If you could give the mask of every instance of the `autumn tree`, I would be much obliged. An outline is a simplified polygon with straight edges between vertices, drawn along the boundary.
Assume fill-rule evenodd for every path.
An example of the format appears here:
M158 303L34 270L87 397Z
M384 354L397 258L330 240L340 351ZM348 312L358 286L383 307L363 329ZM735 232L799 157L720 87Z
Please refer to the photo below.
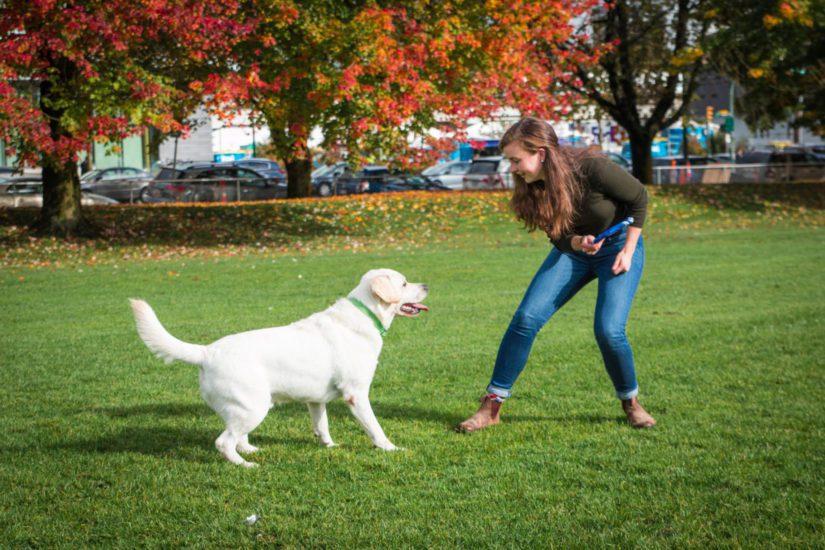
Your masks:
M713 10L714 21L718 31L713 37L711 60L718 71L736 82L743 91L736 101L736 113L755 129L768 129L778 122L790 121L797 127L806 126L819 135L825 135L825 55L825 3L803 0L778 0L762 2L753 2L745 0L719 0Z
M217 106L228 111L248 107L270 127L274 151L286 164L290 197L309 196L311 163L307 140L314 127L322 129L327 145L344 144L352 160L372 152L402 165L413 161L420 152L408 148L409 135L428 136L433 128L441 132L442 140L426 138L435 155L457 136L471 117L486 118L504 106L519 108L523 113L554 118L570 107L571 93L551 93L551 81L568 76L572 66L591 64L595 53L556 48L550 60L546 51L536 47L538 40L551 45L574 39L570 21L595 5L595 0L552 0L542 3L526 1L371 1L331 2L327 0L253 0L250 13L256 14L258 27L237 49L238 71L230 78L216 78L199 83L197 88Z
M143 125L151 125L163 132L187 131L183 120L201 100L188 84L222 68L233 45L250 28L241 23L236 1L204 2L193 0L6 0L0 4L0 136L19 162L43 166L44 202L37 228L44 232L71 236L86 229L81 209L77 165L78 153L88 148L90 141L118 140L141 130Z
M698 78L706 58L705 46L711 22L708 12L710 2L706 0L607 0L604 5L579 22L579 42L565 47L591 54L595 48L611 47L610 51L600 56L597 67L577 67L574 79L560 83L566 88L584 95L606 112L627 132L630 142L634 176L644 182L652 182L652 163L651 148L655 135L678 121L686 112L698 85Z

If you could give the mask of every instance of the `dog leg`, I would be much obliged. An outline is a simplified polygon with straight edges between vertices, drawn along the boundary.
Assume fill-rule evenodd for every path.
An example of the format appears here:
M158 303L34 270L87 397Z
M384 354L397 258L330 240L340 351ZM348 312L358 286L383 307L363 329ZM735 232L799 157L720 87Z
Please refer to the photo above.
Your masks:
M359 396L350 395L344 398L352 413L372 440L375 446L384 450L390 451L399 450L396 446L391 443L384 433L373 412L367 395Z
M237 448L238 452L247 454L248 453L256 453L259 449L249 443L248 438L248 434L243 436L239 442Z
M326 408L324 403L307 403L308 408L311 416L314 432L321 444L327 447L332 447L336 446L330 435L328 425L328 420Z
M248 468L257 467L257 464L246 461L237 452L238 441L239 437L228 429L219 436L215 442L216 447L226 458L228 460L234 464L241 465Z
M269 407L268 403L260 402L258 406L254 408L233 406L223 409L220 414L225 421L226 429L217 439L215 443L216 447L230 462L250 468L258 466L258 464L246 461L238 453L238 448L243 452L251 452L245 449L252 447L248 442L248 434L260 424L266 416Z

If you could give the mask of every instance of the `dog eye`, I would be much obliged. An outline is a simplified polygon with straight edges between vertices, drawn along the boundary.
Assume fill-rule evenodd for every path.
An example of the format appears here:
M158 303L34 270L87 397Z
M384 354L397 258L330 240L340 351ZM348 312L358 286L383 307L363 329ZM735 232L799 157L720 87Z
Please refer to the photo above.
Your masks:
M407 284L406 280L403 284L404 288L405 286L406 288Z

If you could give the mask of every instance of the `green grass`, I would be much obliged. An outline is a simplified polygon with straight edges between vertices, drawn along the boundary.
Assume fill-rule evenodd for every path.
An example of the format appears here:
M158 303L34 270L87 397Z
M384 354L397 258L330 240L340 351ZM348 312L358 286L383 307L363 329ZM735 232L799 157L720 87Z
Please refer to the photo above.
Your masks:
M167 547L226 548L265 546L293 548L514 547L822 547L825 543L825 301L825 235L821 193L804 200L794 193L736 205L714 190L701 196L660 190L652 197L653 216L645 231L648 264L629 324L644 403L660 423L654 430L638 431L626 426L591 333L595 288L587 288L542 330L499 426L470 436L452 433L452 426L473 412L490 372L500 338L533 273L550 249L542 235L526 234L498 209L482 222L452 222L440 236L382 247L362 234L368 252L336 251L328 230L310 253L278 248L218 256L177 254L166 260L143 260L123 242L94 262L88 252L51 250L41 241L28 250L19 235L6 236L0 273L0 484L0 540L5 547ZM173 335L203 343L233 332L290 322L323 308L353 287L364 270L389 266L430 285L429 312L416 319L398 319L389 332L371 393L375 412L390 440L408 450L394 454L377 451L340 401L330 405L331 432L339 447L325 450L315 443L305 405L276 406L250 439L262 450L251 458L262 466L251 471L228 464L212 446L222 423L199 397L196 366L156 361L136 337L126 298L145 297ZM436 222L421 219L402 223L436 232ZM33 259L48 259L49 268L23 267ZM250 527L243 519L254 513L261 519Z

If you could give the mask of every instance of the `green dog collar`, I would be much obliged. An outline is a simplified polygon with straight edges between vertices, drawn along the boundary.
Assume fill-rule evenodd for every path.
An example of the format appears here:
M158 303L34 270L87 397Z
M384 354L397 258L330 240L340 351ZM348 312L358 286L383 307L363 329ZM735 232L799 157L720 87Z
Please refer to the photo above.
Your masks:
M364 303L357 299L352 297L347 298L354 306L360 310L372 320L374 325L382 337L387 333L387 329L383 325L374 312L367 307Z

